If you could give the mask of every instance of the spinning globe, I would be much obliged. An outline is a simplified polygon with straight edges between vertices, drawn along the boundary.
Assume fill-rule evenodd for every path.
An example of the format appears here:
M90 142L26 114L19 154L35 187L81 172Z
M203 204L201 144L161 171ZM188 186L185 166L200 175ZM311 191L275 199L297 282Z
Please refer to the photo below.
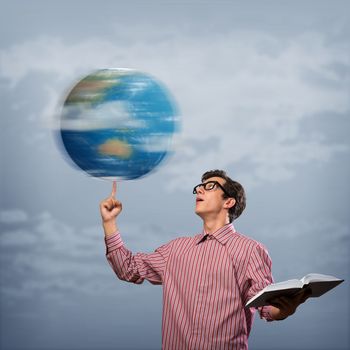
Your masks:
M65 100L63 105L60 122L60 134L64 147L72 161L81 169L91 176L103 178L128 180L139 178L149 173L157 167L171 151L173 138L179 127L179 119L176 105L170 94L162 84L149 75L131 69L104 69L96 71L79 81L71 90Z

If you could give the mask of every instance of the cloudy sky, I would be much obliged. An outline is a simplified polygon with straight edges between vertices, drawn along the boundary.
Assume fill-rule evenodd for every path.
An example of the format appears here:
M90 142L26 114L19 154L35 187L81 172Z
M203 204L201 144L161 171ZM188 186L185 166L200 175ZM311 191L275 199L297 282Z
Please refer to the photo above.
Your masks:
M110 193L111 183L89 177L69 165L57 143L55 132L60 104L69 87L84 75L98 68L120 67L135 68L157 77L172 91L181 111L182 129L174 156L155 172L141 180L120 182L117 193L124 206L119 223L125 243L131 250L148 252L176 237L199 233L202 223L194 213L193 186L199 182L201 174L209 169L222 168L245 186L248 198L247 209L235 224L237 230L265 244L272 256L275 281L298 278L310 272L330 274L346 279L344 283L320 299L310 300L290 318L282 322L267 323L257 318L250 337L250 348L254 350L348 349L350 345L349 265L350 229L349 211L350 145L350 55L350 7L348 1L252 1L247 4L236 1L104 1L1 1L0 22L1 183L0 204L0 349L72 350L83 349L159 349L161 336L161 288L147 283L137 286L117 280L105 259L105 251L98 207L100 201Z

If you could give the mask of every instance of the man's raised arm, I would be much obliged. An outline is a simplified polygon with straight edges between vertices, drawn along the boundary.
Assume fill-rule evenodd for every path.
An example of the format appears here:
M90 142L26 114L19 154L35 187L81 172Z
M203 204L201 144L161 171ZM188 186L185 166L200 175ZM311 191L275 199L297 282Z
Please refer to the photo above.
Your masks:
M111 195L100 203L100 211L105 235L106 253L107 260L119 279L138 284L142 283L145 279L154 284L162 284L164 272L167 260L172 246L171 242L160 247L150 254L138 253L134 255L131 251L127 249L123 242L115 220L122 210L122 203L116 199L116 183L114 180Z

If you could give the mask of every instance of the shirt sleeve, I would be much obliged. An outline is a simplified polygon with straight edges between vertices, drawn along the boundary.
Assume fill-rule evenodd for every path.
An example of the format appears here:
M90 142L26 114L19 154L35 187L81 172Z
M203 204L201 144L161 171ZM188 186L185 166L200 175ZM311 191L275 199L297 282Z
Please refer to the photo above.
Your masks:
M105 238L106 250L106 257L111 267L118 277L119 279L137 284L141 284L145 279L154 284L162 284L166 264L171 248L171 242L158 248L152 253L148 254L142 253L138 253L134 255L131 251L126 248L123 242L119 232L117 232Z
M250 287L246 296L246 302L264 288L274 282L273 279L271 270L272 266L272 262L270 257L266 249L262 244L258 244L253 250L249 261L247 274L249 282ZM270 306L265 306L263 307L259 307L258 310L261 318L269 321L273 320L270 313Z

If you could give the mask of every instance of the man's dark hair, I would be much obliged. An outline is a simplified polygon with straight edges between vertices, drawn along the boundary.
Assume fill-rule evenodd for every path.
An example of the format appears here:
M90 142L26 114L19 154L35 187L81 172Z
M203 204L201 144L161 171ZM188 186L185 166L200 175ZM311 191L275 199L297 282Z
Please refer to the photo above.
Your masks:
M219 177L225 180L225 182L223 186L225 190L231 196L227 196L224 192L223 198L228 198L233 197L236 201L235 205L229 209L229 219L230 223L239 217L242 213L246 206L246 198L244 189L241 184L233 180L227 175L225 171L221 170L211 170L206 172L202 176L202 182L212 177Z

